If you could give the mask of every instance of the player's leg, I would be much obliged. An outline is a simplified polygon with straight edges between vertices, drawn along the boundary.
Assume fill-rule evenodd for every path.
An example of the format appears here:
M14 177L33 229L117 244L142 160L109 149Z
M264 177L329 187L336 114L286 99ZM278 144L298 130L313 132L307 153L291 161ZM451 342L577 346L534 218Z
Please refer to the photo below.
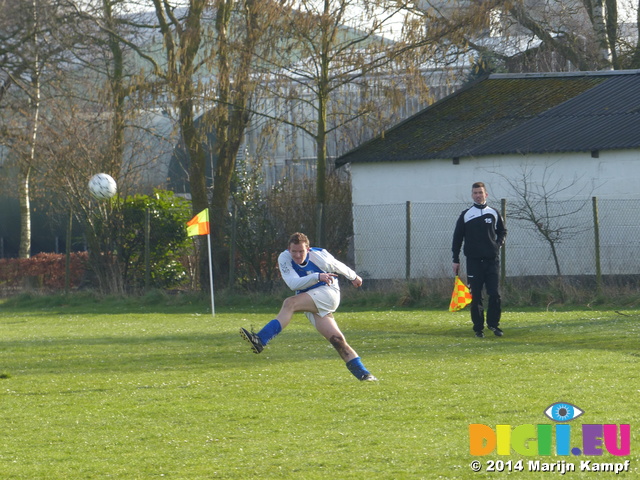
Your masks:
M292 317L295 312L303 311L318 312L313 299L306 293L302 293L297 295L286 298L276 318L267 323L258 333L253 333L241 327L240 334L242 338L249 342L254 353L260 353L268 343L286 327L290 322Z
M318 310L314 301L308 293L300 293L300 294L286 298L283 303L281 308L276 317L283 329L289 324L295 312L317 312Z
M345 362L348 369L358 379L364 381L373 381L377 380L365 367L357 353L347 342L344 336L338 326L333 315L330 313L321 318L318 314L313 314L313 322L316 328L331 344Z
M347 342L344 336L340 330L332 313L320 318L318 314L314 314L315 326L319 333L323 335L331 344L346 363L358 356L356 352Z

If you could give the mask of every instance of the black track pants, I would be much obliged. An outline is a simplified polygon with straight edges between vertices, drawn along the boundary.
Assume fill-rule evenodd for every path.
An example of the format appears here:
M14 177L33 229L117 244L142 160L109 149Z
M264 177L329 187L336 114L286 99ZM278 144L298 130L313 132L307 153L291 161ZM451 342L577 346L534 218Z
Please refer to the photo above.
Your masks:
M471 317L473 324L473 330L480 333L484 327L484 311L482 295L483 287L485 288L488 296L487 318L486 319L488 327L498 327L501 315L501 299L499 291L500 265L498 258L492 259L477 259L467 258L467 274L469 287L471 291L472 299L470 306Z

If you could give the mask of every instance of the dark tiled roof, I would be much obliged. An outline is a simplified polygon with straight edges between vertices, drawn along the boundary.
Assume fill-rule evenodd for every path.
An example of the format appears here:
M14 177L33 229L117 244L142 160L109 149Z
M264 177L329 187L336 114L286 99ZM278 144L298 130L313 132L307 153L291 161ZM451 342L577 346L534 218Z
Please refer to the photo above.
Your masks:
M584 72L546 74L492 75L471 84L409 118L377 137L335 160L337 166L349 163L408 161L502 154L568 152L632 148L640 148L640 70L628 71Z

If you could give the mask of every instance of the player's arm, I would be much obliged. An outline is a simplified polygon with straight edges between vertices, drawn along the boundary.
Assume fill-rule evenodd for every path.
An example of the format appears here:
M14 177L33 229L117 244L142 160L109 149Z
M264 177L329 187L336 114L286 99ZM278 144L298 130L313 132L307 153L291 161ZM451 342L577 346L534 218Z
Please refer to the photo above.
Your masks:
M351 281L354 286L358 287L362 285L362 278L352 269L342 262L338 260L326 250L322 249L314 252L314 262L324 270L329 272L333 272L341 275Z

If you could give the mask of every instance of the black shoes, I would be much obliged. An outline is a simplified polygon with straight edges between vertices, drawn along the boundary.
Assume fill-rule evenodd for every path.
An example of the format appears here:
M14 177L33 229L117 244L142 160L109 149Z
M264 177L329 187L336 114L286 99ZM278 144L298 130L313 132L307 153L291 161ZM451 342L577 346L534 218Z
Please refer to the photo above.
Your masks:
M488 327L489 330L493 332L495 336L499 337L503 336L503 332L500 328L496 327ZM480 338L484 338L484 334L481 330L480 332L475 332L475 337Z
M494 334L494 335L499 337L503 336L503 332L500 328L496 327L488 327Z
M256 334L245 329L241 327L240 332L241 337L250 344L252 349L254 353L258 354L262 352L264 348L264 346L259 338Z
M369 373L362 376L359 380L362 381L378 381L378 379L373 375Z

